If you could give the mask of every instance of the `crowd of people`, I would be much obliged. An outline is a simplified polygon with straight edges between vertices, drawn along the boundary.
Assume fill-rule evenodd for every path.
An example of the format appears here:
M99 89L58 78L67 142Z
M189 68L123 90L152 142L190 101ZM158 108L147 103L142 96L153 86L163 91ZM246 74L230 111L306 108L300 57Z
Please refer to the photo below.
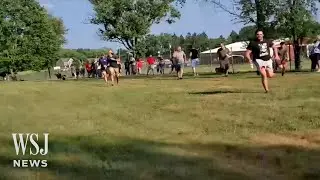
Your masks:
M275 70L280 69L282 76L284 76L289 61L293 59L289 52L290 45L289 48L285 42L281 42L279 47L272 43L272 41L266 40L264 37L263 31L257 29L256 34L256 39L250 42L245 53L245 59L247 59L252 69L256 66L257 70L257 74L261 76L262 85L266 93L269 93L268 78L273 78ZM147 66L147 75L155 75L157 70L157 74L163 74L167 64L171 69L170 74L176 71L177 79L179 80L183 79L184 70L187 60L187 56L180 46L175 49L170 60L164 60L161 56L155 57L150 54L145 63L142 58L136 58L130 53L124 64L125 75L136 75L142 74L143 66ZM75 77L84 76L86 70L88 77L99 78L103 78L107 84L109 78L113 86L115 81L118 83L122 70L122 64L119 56L114 54L111 50L107 54L92 62L87 61L83 67L77 68L72 71ZM217 52L217 59L220 63L220 72L227 76L229 71L231 52L222 42L218 51ZM320 35L310 52L310 58L312 62L311 70L315 72L318 66L318 72L320 72ZM199 64L199 52L195 47L190 50L189 58L194 76L198 76L196 69ZM273 54L271 51L272 48Z
M146 66L146 74L148 75L165 74L165 69L171 67L171 71L169 73L177 72L178 79L182 79L184 67L187 62L187 57L181 47L177 47L173 54L171 58L166 60L161 56L156 56L150 55L146 58L146 62L141 57L135 58L132 54L128 54L127 58L122 65L122 63L119 56L114 54L111 49L107 54L93 60L87 60L81 65L76 65L74 62L71 66L71 73L74 78L84 77L93 78L103 78L106 76L103 74L104 70L103 64L110 66L110 58L116 59L118 65L117 67L119 70L119 77L124 69L123 74L128 75L139 75L144 73L142 71L144 66ZM193 47L190 54L190 60L193 72L195 76L197 76L196 69L199 63L199 51Z

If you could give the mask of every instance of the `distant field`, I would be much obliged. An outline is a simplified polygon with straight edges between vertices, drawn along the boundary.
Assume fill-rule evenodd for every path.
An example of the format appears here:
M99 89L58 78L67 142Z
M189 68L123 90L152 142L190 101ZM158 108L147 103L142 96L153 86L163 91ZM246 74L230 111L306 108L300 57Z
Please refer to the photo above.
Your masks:
M260 84L260 78L253 73L242 73L225 78L207 73L203 73L199 78L188 77L180 82L171 76L156 77L122 78L120 86L106 87L102 80L98 80L23 82L0 82L0 112L1 116L0 127L0 179L5 180L35 179L39 180L96 179L150 180L203 179L228 179L259 180L268 179L283 180L320 179L320 73L289 73L284 77L279 76L271 80L271 94L264 94ZM12 160L16 158L11 132L50 132L49 143L48 168L44 169L12 169ZM204 66L200 71L206 71ZM28 157L34 159L41 157Z

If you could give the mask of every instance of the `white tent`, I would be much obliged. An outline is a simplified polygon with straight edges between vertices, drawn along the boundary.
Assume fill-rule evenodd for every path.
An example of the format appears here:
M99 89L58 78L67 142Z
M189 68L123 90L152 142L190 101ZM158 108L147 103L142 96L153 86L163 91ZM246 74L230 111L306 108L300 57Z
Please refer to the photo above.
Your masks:
M242 52L246 51L246 49L249 43L249 41L240 41L242 42L237 42L230 44L226 45L226 49L227 48L233 52ZM210 53L214 54L217 53L217 52L220 47L213 49L202 52L200 53L203 54L212 54ZM278 39L273 41L273 42L275 45L279 45L282 42L288 40L288 38L284 39Z
M226 49L227 48L233 52L241 52L246 51L246 48L249 42L250 41L244 41L240 42L236 42L231 44L226 45ZM200 53L202 54L206 54L217 53L217 52L220 47L213 49L202 52Z

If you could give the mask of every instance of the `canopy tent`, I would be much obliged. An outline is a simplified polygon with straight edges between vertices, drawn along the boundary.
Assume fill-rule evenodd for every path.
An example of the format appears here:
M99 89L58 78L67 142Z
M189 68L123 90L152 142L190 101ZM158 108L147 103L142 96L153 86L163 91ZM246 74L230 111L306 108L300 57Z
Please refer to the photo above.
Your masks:
M246 49L249 43L249 41L240 41L242 42L237 42L230 44L226 45L226 49L227 48L233 52L242 52L246 51ZM220 47L213 49L202 52L200 53L203 54L213 54L217 53L217 52ZM284 42L290 40L287 38L283 39L278 39L273 41L274 44L278 46L281 42Z
M231 44L226 45L226 48L230 49L233 52L241 52L246 51L246 48L249 42L250 41L244 41L240 42L236 42ZM202 52L200 53L203 54L212 54L217 53L217 52L220 47L213 49Z

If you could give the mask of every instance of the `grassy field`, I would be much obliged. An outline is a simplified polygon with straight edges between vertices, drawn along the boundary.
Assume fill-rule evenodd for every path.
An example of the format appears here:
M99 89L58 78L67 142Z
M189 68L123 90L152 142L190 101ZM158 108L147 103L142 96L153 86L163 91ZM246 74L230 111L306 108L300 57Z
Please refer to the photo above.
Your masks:
M162 179L168 180L183 179L190 180L201 179L230 179L257 180L272 179L281 180L320 179L320 73L289 73L284 77L278 76L270 81L271 93L265 94L261 87L259 77L252 73L240 73L226 78L216 75L202 73L197 79L190 76L180 82L172 76L128 78L122 78L119 86L106 87L102 80L0 82L0 112L1 116L0 127L0 179L6 180L25 179L35 180L94 179L153 180ZM12 168L12 160L17 159L11 135L12 132L50 133L49 142L48 168L37 169L27 168L22 169ZM22 159L37 159L45 157L27 157Z

